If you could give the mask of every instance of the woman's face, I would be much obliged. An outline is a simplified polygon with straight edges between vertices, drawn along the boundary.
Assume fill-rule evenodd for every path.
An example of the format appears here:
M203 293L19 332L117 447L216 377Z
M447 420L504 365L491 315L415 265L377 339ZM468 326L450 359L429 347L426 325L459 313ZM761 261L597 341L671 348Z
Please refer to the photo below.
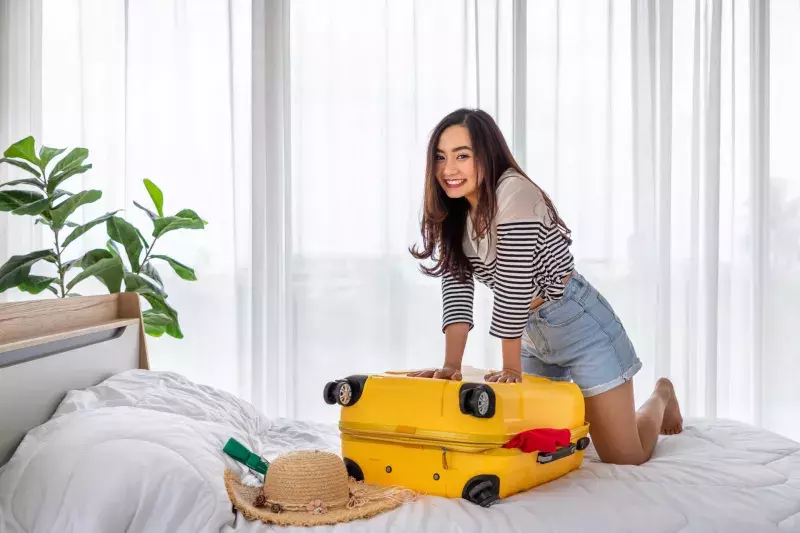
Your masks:
M440 186L450 198L466 198L473 207L477 205L479 180L478 175L478 167L475 163L475 159L468 130L465 126L457 125L448 128L441 134L435 156L436 165L435 176Z

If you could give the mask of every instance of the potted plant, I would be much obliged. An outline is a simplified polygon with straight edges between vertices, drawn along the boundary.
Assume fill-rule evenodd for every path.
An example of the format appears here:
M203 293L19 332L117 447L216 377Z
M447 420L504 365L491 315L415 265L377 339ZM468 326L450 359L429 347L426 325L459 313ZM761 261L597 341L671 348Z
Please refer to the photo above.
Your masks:
M98 279L110 292L137 292L151 305L143 313L145 332L156 337L166 334L176 338L183 338L177 312L169 303L157 266L168 265L181 279L196 282L196 273L192 268L166 255L155 253L157 242L168 232L187 229L203 229L207 223L192 209L184 209L172 215L164 216L164 194L151 180L143 180L155 211L134 202L135 206L146 212L153 226L149 241L139 229L113 211L80 225L69 220L79 207L96 202L103 196L101 190L93 189L72 193L60 188L70 177L87 172L93 165L85 163L90 152L85 148L75 148L64 155L66 149L41 146L37 154L34 137L27 137L9 147L0 159L0 163L11 165L25 171L28 176L0 184L0 210L15 215L33 217L34 223L46 225L54 235L51 248L14 255L0 267L0 293L13 288L35 295L48 291L60 298L80 296L74 289L82 282L91 277ZM108 237L106 248L94 249L76 257L69 248L78 238L101 224L105 226ZM46 275L32 275L32 267L43 262L51 264Z

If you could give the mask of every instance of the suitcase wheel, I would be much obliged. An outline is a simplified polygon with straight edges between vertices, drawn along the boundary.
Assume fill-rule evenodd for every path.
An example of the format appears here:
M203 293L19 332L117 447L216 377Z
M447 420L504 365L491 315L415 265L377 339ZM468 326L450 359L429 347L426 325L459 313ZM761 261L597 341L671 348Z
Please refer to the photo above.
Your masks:
M324 387L323 396L325 402L330 405L337 403L342 406L350 406L356 403L361 396L368 376L357 376L352 376L332 382L328 382Z
M467 500L482 507L489 507L499 500L499 477L492 475L480 475L469 480L465 486L462 493L462 498Z
M462 413L481 418L490 418L494 416L495 408L495 395L493 390L490 386L483 384L479 384L465 383L461 388L459 395L459 406Z
M578 451L582 451L589 447L590 442L590 438L588 437L581 437L576 443L576 447Z
M324 386L323 396L324 400L327 404L332 405L336 404L336 398L334 389L336 385L336 382L329 382Z
M346 380L337 383L334 389L336 401L343 406L348 406L355 402L354 386Z
M353 478L357 481L364 481L364 476L362 470L356 462L348 458L344 458L343 461L345 465L348 475Z

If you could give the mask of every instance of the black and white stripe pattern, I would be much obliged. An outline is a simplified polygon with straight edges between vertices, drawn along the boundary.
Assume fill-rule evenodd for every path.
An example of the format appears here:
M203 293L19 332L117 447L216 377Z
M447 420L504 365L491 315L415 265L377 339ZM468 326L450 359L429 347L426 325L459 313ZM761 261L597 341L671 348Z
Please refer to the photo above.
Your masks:
M486 265L477 257L469 257L473 270L473 277L494 291L494 304L490 334L496 337L506 339L519 338L525 329L532 301L539 296L548 301L562 298L564 288L562 279L574 269L574 262L567 243L556 227L548 227L539 220L526 220L501 223L497 225L497 240L496 257ZM470 277L465 284L446 274L442 281L443 305L443 330L452 323L465 322L473 326L474 279Z
M574 260L567 242L557 229L540 227L539 231L542 244L535 258L534 265L534 299L540 297L547 301L560 299L563 295L564 290L563 279L574 270Z
M541 222L512 222L498 225L497 230L498 240L496 254L496 264L494 280L494 304L490 334L500 338L516 338L521 336L526 323L534 291L534 257L538 242L542 242L539 230Z
M443 318L442 330L444 331L449 324L458 323L469 323L470 330L474 327L473 316L474 282L473 277L468 277L464 283L449 274L445 274L442 278Z

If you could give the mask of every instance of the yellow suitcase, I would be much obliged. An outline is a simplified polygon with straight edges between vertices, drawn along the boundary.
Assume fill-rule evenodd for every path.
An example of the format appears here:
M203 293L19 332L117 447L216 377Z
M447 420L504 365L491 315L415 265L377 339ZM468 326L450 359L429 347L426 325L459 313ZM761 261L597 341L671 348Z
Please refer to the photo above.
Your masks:
M487 383L484 379L485 371L465 367L462 382L408 377L404 371L367 375L356 375L326 383L323 394L326 404L340 404L341 452L350 475L359 480L381 485L400 485L426 494L452 498L463 498L486 508L501 499L551 481L579 468L589 441L583 396L576 384L526 376L520 384ZM570 444L550 453L536 452L527 453L515 448L502 448L517 434L536 428L570 429Z

